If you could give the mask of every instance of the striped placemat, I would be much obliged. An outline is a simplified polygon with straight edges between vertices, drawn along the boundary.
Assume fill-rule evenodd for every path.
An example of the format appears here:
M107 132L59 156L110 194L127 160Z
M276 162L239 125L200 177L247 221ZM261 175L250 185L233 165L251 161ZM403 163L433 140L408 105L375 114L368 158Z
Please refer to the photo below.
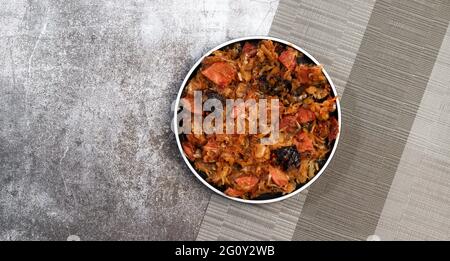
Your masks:
M322 177L306 191L297 196L282 202L259 206L252 206L238 203L213 195L209 204L196 240L364 240L368 238L385 240L398 239L450 239L450 155L450 44L450 33L448 29L450 18L450 1L389 1L385 0L345 1L281 0L270 30L270 35L286 39L300 45L319 60L330 74L342 98L343 122L341 141L334 159Z

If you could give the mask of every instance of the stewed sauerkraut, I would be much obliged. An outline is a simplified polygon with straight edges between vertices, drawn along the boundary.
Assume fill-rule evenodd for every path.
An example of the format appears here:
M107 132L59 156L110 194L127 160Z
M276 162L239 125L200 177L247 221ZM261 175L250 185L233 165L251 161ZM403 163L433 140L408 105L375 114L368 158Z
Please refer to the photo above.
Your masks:
M230 196L251 199L290 193L314 177L323 165L327 158L339 131L336 109L336 99L320 65L314 64L311 60L295 49L280 43L269 40L255 40L236 43L216 51L202 61L201 66L191 78L185 88L182 97L185 101L194 101L194 91L201 91L203 100L214 98L223 102L227 99L279 99L279 136L275 143L269 145L261 143L264 133L251 134L247 131L243 134L209 134L201 133L181 134L182 147L186 156L197 171L203 175L208 182ZM205 118L211 112L191 111Z

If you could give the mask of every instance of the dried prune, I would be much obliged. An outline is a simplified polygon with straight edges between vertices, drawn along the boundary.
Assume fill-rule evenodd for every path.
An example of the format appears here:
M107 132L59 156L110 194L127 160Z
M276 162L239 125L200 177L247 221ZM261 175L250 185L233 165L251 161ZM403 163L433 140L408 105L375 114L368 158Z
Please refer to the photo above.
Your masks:
M300 154L296 148L295 146L286 146L288 147L283 147L272 151L272 156L275 160L277 164L281 166L284 170L287 170L292 167L299 167L300 163Z

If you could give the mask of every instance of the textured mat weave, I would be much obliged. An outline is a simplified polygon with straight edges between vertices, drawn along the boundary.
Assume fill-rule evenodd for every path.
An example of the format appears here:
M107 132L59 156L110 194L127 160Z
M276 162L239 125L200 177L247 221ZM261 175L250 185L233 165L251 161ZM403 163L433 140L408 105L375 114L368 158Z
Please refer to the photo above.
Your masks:
M264 206L248 206L213 196L200 229L198 240L292 240L364 240L375 232L382 239L450 239L450 210L448 202L450 187L449 157L450 112L450 42L447 30L450 18L450 2L408 1L292 1L281 0L270 31L273 36L289 40L303 47L321 62L330 74L342 98L343 125L341 142L332 163L322 177L306 191L299 196L282 202Z

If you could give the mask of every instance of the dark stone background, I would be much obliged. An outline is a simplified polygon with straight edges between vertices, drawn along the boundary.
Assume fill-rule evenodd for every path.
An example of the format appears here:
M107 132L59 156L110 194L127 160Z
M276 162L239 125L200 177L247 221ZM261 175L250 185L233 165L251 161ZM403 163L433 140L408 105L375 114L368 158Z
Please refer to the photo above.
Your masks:
M70 236L84 240L191 240L195 238L211 193L188 171L181 159L169 124L171 116L170 106L186 73L198 57L208 49L228 39L247 35L266 34L276 8L277 1L78 1L0 1L0 240L65 240Z

